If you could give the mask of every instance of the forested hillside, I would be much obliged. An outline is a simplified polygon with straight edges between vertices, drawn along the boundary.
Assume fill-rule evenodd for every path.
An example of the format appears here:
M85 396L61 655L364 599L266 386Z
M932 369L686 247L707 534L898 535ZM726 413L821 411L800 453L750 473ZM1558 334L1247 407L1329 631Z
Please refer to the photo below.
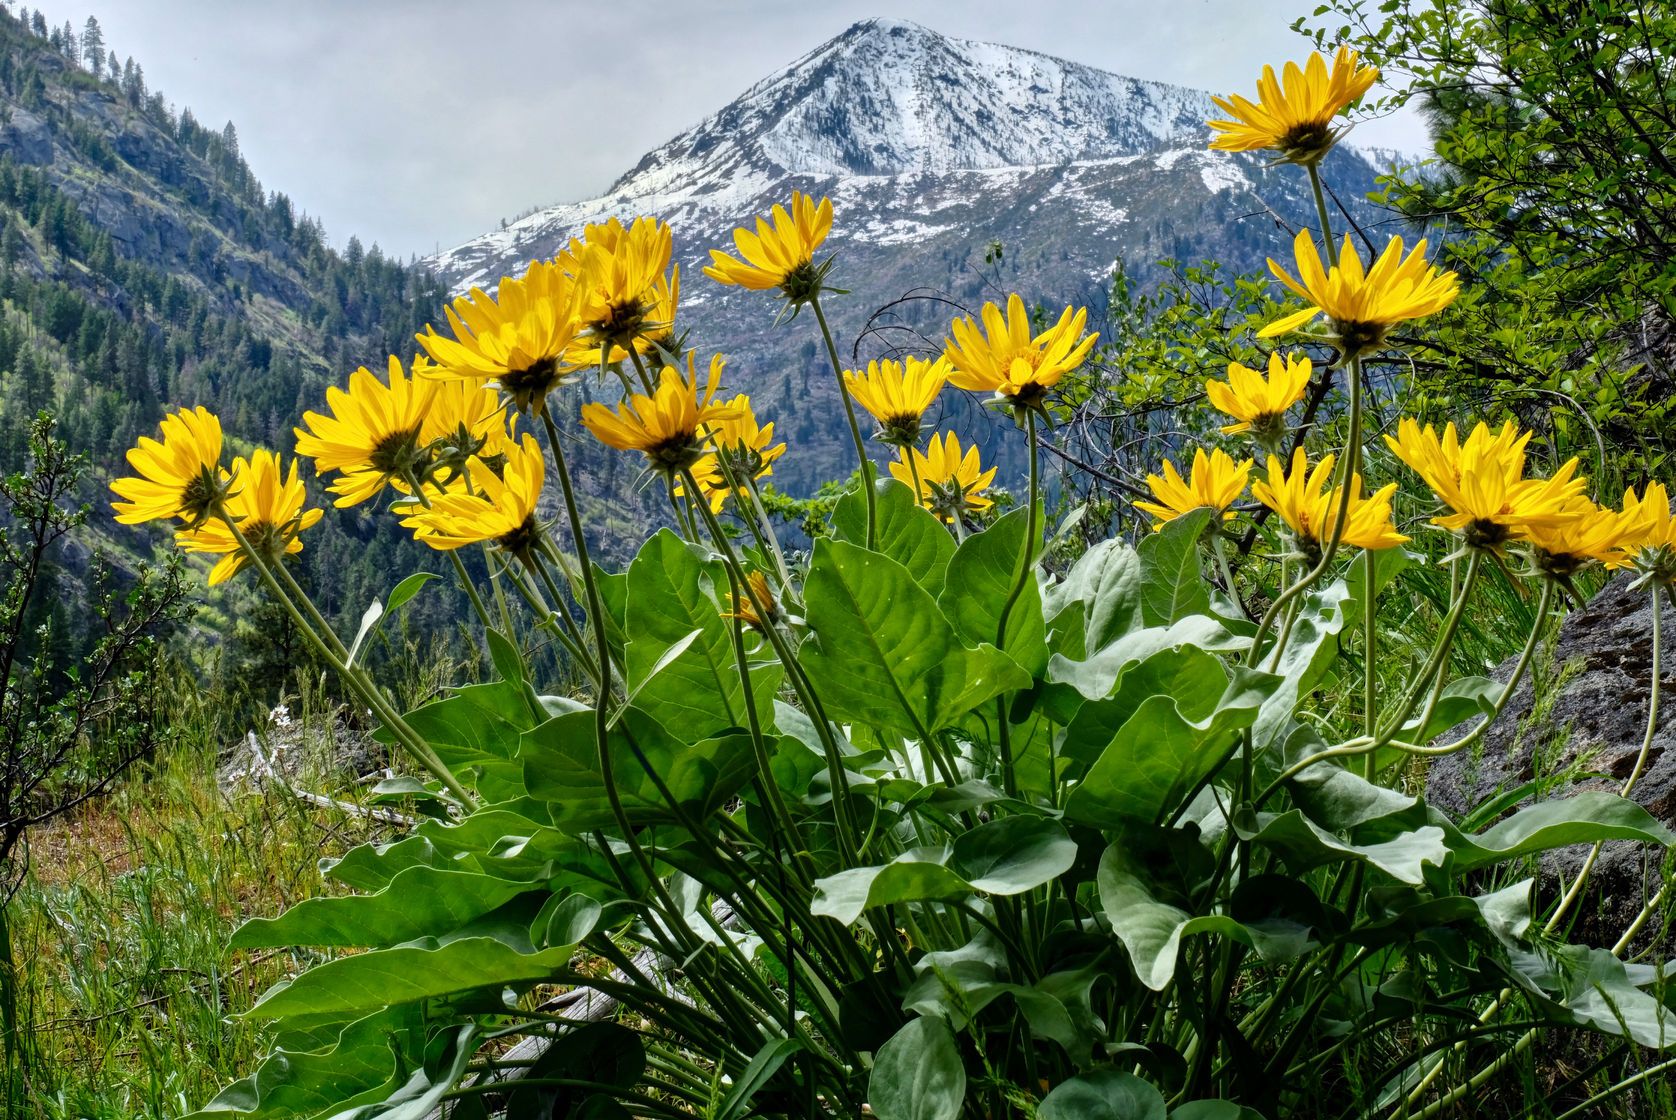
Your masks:
M442 304L443 290L429 272L350 239L342 253L329 246L326 230L282 192L266 189L240 155L234 123L211 128L146 84L142 65L105 42L96 20L52 28L39 12L0 10L0 473L20 467L30 418L43 408L58 414L60 435L95 464L86 499L103 505L105 475L171 405L205 404L224 417L230 438L288 448L293 420L357 366L411 350L414 331ZM310 542L299 573L334 570L323 600L339 615L358 614L402 554L416 556L392 522L369 515L333 518ZM154 534L123 533L100 517L96 536L71 550L65 563L79 567L95 547L128 562L159 544ZM58 639L69 657L78 643L73 595L58 596ZM221 600L225 618L206 617L210 626L238 638L238 604ZM276 657L265 641L239 657Z

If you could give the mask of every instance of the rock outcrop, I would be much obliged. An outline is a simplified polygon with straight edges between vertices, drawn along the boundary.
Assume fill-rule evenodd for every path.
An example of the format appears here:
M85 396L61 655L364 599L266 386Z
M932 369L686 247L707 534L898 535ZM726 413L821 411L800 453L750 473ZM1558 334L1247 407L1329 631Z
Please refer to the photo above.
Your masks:
M1565 796L1593 788L1617 792L1635 768L1647 727L1652 680L1652 594L1646 589L1631 589L1631 578L1620 574L1583 608L1572 612L1562 624L1550 654L1516 691L1502 717L1474 749L1435 760L1426 779L1429 799L1457 817L1502 792L1540 779L1556 779L1540 796ZM1604 848L1578 916L1577 937L1598 944L1611 944L1658 887L1665 853L1649 845L1614 842ZM1663 823L1676 824L1676 610L1666 597L1661 604L1663 648L1659 713L1644 769L1630 795ZM1541 875L1546 891L1571 880L1590 849L1584 846L1550 852L1542 861ZM1493 674L1505 681L1513 668L1510 660Z

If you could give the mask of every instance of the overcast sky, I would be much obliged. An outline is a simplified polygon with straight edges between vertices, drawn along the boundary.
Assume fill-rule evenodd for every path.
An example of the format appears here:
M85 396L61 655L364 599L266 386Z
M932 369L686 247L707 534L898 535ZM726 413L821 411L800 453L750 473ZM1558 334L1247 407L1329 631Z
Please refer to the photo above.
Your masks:
M212 127L233 120L244 155L263 184L323 220L330 241L341 246L352 233L402 258L454 245L534 207L596 196L644 154L859 19L882 15L914 20L945 34L1029 48L1127 75L1224 92L1251 92L1261 64L1303 56L1307 46L1288 26L1313 0L863 0L788 3L781 0L505 0L479 6L454 0L289 0L280 4L219 0L108 0L95 9L84 0L25 2L60 27L68 18L79 34L89 13L98 17L109 47L141 64L149 86ZM1365 123L1355 140L1414 151L1425 145L1422 129L1412 119Z

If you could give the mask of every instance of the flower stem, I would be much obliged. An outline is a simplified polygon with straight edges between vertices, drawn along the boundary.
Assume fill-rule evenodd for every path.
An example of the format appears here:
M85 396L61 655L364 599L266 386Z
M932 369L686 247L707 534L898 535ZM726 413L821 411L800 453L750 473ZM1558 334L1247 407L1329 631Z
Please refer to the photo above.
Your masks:
M857 456L866 501L867 519L866 547L870 550L876 548L876 501L869 459L848 390L844 382L842 364L818 295L809 301L818 322L836 381Z
M493 624L484 603L470 578L456 549L448 549L447 553L460 583L485 629L493 629ZM414 496L423 508L431 509L431 502L425 494L420 481L412 470L403 471L404 479L410 487ZM514 638L509 630L506 636L510 642Z
M1038 522L1039 466L1037 419L1035 412L1026 412L1026 424L1029 452L1028 500L1026 530L1019 554L1011 587L999 615L997 626L996 647L1004 650L1007 628L1011 613L1033 573L1040 529ZM1010 728L1006 700L1004 696L997 699L998 735L1001 759L1004 792L1010 797L1017 796L1016 768L1011 749Z
M1282 610L1317 581L1335 559L1342 539L1349 509L1348 499L1338 503L1331 532L1323 542L1320 559L1297 582L1288 587L1272 602L1260 621L1247 657L1247 665L1253 667L1259 664L1265 637ZM1351 354L1348 363L1350 397L1348 433L1334 484L1348 497L1353 464L1359 460L1362 430L1362 373L1360 356Z
M417 762L434 776L469 810L476 803L471 793L382 695L376 684L359 669L349 663L348 655L329 628L322 633L309 622L268 564L223 509L218 508L215 513L227 526L248 560L266 584L270 593L287 613L299 630L364 704L373 711ZM277 559L271 567L279 569L285 583L295 590L310 615L319 620L319 613Z
M1307 169L1320 223L1321 233L1330 267L1338 264L1338 248L1331 234L1329 212L1326 201L1323 182L1317 165L1312 163L1307 165Z

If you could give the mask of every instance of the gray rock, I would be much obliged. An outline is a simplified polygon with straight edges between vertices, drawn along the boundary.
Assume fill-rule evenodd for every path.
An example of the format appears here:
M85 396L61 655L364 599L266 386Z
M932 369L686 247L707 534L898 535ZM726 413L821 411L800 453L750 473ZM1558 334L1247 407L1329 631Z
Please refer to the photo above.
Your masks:
M38 166L50 165L53 161L53 151L52 130L42 118L24 108L13 106L7 125L0 132L0 146L12 154L19 163Z
M1631 590L1629 576L1618 575L1582 609L1574 610L1562 623L1547 666L1538 665L1516 691L1503 715L1475 748L1435 760L1426 779L1429 800L1457 817L1496 794L1540 778L1564 777L1540 796L1559 797L1594 789L1617 792L1632 772L1646 731L1652 671L1652 605L1648 589ZM1615 841L1605 846L1579 910L1574 940L1610 945L1658 887L1664 851L1651 845ZM1644 771L1630 795L1663 823L1676 823L1676 612L1667 599L1662 603L1663 661L1659 718ZM1540 877L1549 900L1558 881L1570 882L1590 848L1580 846L1549 853L1542 861ZM1511 658L1493 674L1503 681L1511 675Z

